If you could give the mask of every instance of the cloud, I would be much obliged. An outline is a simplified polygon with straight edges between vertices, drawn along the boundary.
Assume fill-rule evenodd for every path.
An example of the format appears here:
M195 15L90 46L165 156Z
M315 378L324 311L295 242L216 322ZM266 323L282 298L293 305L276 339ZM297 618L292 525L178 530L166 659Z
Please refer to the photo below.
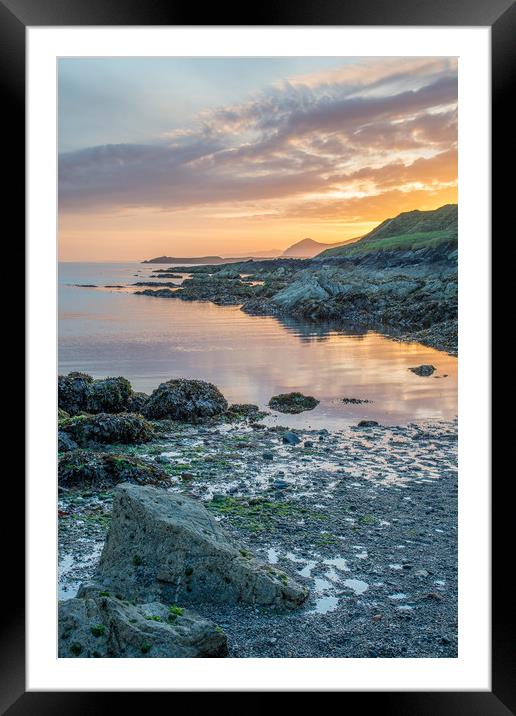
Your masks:
M287 81L243 102L200 113L185 128L176 129L148 144L109 144L61 154L59 158L59 205L62 212L109 211L131 207L150 207L162 211L267 200L286 204L282 209L284 215L299 211L301 197L307 197L306 210L325 215L324 202L335 204L335 195L340 192L356 204L364 192L374 198L386 193L392 200L394 190L434 193L456 181L457 104L457 71L454 59L414 58L349 65L339 70Z

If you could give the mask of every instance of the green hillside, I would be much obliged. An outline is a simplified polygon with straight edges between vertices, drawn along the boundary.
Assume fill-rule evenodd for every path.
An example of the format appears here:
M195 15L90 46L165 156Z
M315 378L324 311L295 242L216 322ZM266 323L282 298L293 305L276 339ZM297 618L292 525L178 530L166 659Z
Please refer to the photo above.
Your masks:
M386 220L366 235L353 243L323 251L317 257L338 256L348 256L384 250L402 249L406 250L434 246L445 242L457 240L458 226L458 206L454 204L449 204L432 211L422 211L416 210L402 213L395 217Z

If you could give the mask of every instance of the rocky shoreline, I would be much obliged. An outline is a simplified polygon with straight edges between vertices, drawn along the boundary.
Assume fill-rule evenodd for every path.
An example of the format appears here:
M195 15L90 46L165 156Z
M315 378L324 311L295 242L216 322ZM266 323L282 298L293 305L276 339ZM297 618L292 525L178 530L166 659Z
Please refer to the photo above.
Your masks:
M231 264L194 266L189 268L190 278L186 278L178 288L147 288L135 294L161 298L206 301L221 305L239 305L243 311L253 315L270 315L291 317L318 322L338 320L378 329L403 341L415 341L457 355L458 290L457 285L457 241L449 241L414 250L404 249L377 251L355 255L318 257L314 259L284 259L254 260Z
M127 645L125 656L164 656L170 639L178 646L177 655L248 657L456 657L457 646L457 422L344 428L333 432L266 427L256 406L229 406L214 386L198 381L171 381L150 397L134 393L123 378L96 381L82 374L60 377L60 436L72 440L59 455L59 552L62 628L68 636L68 656L85 656L91 641L102 657L101 643L108 644L99 618L107 611L106 624L118 623ZM156 595L147 590L140 600L127 602L128 594L92 594L87 587L97 575L106 537L113 524L113 501L122 488L116 485L133 485L135 490L155 489L162 496L177 496L209 513L215 531L220 528L244 559L253 559L288 582L307 588L307 598L293 610L274 609L255 600L216 602L200 595L192 606L177 601L172 627L166 617L172 605L148 600ZM202 654L191 653L196 634L206 651ZM81 638L69 634L71 624L82 624ZM83 600L73 599L82 588ZM193 641L184 640L191 629Z

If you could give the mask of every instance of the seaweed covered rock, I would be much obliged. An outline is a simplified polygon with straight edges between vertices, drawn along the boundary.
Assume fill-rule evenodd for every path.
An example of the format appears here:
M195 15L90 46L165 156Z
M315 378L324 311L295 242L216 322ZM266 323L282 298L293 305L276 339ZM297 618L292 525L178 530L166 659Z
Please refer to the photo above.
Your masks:
M419 366L414 367L410 367L409 370L417 375L422 377L426 377L430 376L434 373L436 369L433 365L428 364L424 364Z
M160 419L167 418L180 421L193 422L221 414L227 410L228 405L223 395L215 385L201 380L173 379L162 384L153 392L141 411L149 419Z
M89 375L73 371L66 376L60 375L58 379L58 407L70 415L76 415L84 412L93 414L102 412L117 413L127 410L133 394L130 382L126 378L120 377L111 377L95 380Z
M243 404L231 404L226 413L227 418L231 420L256 420L263 417L267 414L265 411L261 411L258 405L245 403Z
M71 415L75 415L86 410L86 399L90 386L93 381L93 377L89 375L79 372L72 372L65 376L62 375L58 376L58 402L59 408Z
M78 446L77 444L66 432L59 430L58 433L58 452L62 452L75 450Z
M227 655L227 639L223 631L214 624L191 611L172 605L153 603L134 605L97 590L86 596L59 602L58 657L101 658L196 658L223 657Z
M241 602L281 608L295 608L305 600L308 592L284 573L258 561L245 550L241 549L230 541L213 516L197 501L151 487L125 484L116 487L110 528L94 579L103 588L127 598L145 601L176 602L181 604L204 603L234 603Z
M150 484L168 486L170 482L170 478L164 469L155 464L145 461L133 456L123 454L96 452L78 449L64 454L60 458L58 464L58 480L60 485L68 487L76 487L93 486L97 488L103 488L115 485L121 482L130 482L140 484Z
M127 444L148 442L155 436L152 426L141 415L129 413L110 414L101 413L97 415L79 415L60 422L59 428L80 446L84 447L94 443L107 444L118 443Z
M141 413L145 405L149 398L149 395L143 392L134 392L129 399L127 406L127 411L130 412Z
M129 381L123 377L110 377L102 380L95 380L89 384L88 391L86 398L86 412L93 413L119 413L125 411L128 407L133 392Z
M295 414L314 409L319 404L318 400L311 396L306 396L299 392L290 392L292 393L280 394L272 397L268 403L269 407L279 412Z

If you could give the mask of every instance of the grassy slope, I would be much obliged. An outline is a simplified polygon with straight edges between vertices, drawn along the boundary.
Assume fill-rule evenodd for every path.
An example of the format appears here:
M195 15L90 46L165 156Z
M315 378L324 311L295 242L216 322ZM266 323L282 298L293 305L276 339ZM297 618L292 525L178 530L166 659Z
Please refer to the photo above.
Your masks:
M343 246L326 250L318 256L348 256L384 250L402 249L407 250L433 246L443 243L457 240L457 205L446 205L434 211L415 211L403 213L392 219L388 219L356 242Z

